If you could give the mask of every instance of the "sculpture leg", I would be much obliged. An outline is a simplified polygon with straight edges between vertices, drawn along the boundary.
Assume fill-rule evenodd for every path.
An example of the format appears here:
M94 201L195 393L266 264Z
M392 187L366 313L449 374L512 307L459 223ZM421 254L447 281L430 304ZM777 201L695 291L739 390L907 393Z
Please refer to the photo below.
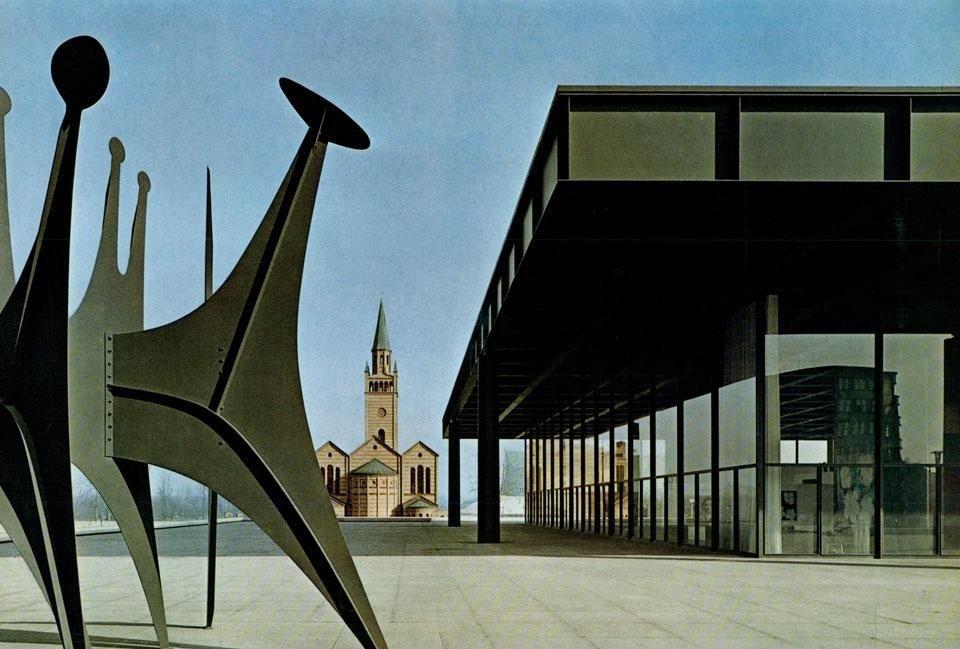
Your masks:
M109 462L113 465L100 463L96 472L86 473L83 465L79 466L96 490L104 497L128 547L139 577L161 649L169 648L169 641L153 523L153 514L148 471L149 467L144 464L117 459Z
M14 409L8 406L0 409L0 437L4 450L4 490L21 525L27 546L33 555L57 624L65 649L86 648L88 643L83 621L77 570L69 460L64 467L52 457L40 457L28 430ZM19 466L17 473L5 471Z

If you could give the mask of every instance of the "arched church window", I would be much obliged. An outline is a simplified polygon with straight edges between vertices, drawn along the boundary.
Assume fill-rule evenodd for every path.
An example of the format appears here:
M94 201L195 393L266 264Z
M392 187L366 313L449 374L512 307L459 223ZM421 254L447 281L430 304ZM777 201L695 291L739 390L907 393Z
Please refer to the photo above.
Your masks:
M325 484L326 480L326 473L325 468L321 466L321 472L322 480Z
M335 493L340 494L340 468L336 466L335 473Z
M371 380L369 383L368 391L373 392L374 390L374 384Z
M333 493L333 487L334 469L332 464L328 464L326 472L326 481L327 489L329 493Z
M381 442L385 441L385 432L383 428L379 429L377 434L379 439L381 440Z
M417 493L423 493L424 469L423 465L418 465L417 470Z
M410 472L409 491L414 493L416 482L416 471L415 467L411 467Z
M428 466L425 469L425 493L431 494L431 470Z

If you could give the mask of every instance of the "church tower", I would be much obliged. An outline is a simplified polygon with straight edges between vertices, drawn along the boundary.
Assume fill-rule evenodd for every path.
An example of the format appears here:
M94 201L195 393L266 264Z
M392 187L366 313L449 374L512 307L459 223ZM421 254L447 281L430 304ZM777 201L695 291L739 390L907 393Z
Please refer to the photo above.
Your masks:
M397 439L397 416L398 376L396 364L392 360L385 312L381 299L372 349L372 364L367 366L364 373L365 393L365 435L364 440L377 439L392 449L396 449Z

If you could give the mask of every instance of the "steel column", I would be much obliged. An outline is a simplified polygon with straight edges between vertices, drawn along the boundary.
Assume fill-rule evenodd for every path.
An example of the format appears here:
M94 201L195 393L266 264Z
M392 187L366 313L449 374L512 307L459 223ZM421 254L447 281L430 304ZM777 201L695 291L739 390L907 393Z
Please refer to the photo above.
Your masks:
M454 419L450 424L448 443L449 460L448 479L448 527L460 527L461 523L460 490L460 446L459 423Z
M478 543L500 543L499 448L499 438L496 393L496 373L495 358L492 351L486 351L481 357L479 365L480 419L478 442Z

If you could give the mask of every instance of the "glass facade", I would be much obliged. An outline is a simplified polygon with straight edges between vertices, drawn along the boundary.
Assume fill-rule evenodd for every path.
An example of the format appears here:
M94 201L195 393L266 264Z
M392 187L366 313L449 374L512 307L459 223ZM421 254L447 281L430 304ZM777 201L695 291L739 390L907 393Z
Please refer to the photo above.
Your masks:
M537 524L607 534L612 493L614 534L750 554L874 556L960 554L960 353L951 334L821 334L786 333L763 335L762 383L743 359L757 352L751 341L737 352L742 361L726 359L726 383L714 391L635 419L632 443L627 425L616 427L612 449L608 430L574 443L559 438L530 440L527 451L529 519ZM757 441L762 439L766 463L760 466L764 481L758 481ZM763 489L763 529L758 531L758 489Z

